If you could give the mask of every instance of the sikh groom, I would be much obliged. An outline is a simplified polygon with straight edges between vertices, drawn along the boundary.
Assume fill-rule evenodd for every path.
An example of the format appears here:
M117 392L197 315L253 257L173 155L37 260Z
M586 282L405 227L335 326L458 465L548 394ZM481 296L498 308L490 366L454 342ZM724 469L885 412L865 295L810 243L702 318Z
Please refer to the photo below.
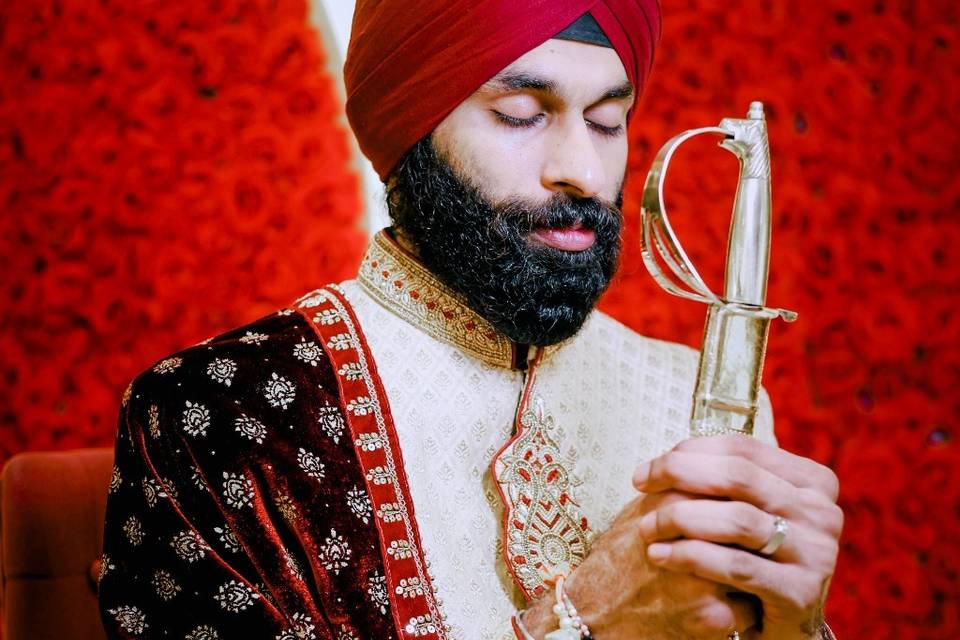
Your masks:
M369 0L358 2L345 71L347 114L361 147L385 182L393 227L374 237L356 279L312 291L285 309L172 355L137 377L123 398L109 499L100 587L102 615L110 638L272 638L645 639L738 637L785 640L830 637L820 615L835 562L841 522L835 475L819 465L775 448L768 398L756 419L757 438L685 438L698 356L688 348L642 337L592 308L616 269L621 224L620 195L627 159L626 127L651 64L661 19L656 0L518 0L499 2Z

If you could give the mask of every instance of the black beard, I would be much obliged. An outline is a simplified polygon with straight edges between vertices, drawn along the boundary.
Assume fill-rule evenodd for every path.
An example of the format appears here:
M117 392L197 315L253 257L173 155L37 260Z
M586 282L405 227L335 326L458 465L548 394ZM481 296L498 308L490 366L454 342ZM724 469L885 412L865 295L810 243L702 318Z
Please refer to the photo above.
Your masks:
M571 337L579 330L616 271L620 248L621 216L619 195L615 206L595 198L577 199L558 192L540 206L514 200L494 205L475 187L459 177L448 163L438 155L428 135L405 155L395 171L387 196L391 218L397 231L414 246L422 263L451 289L463 297L468 305L514 342L539 346L551 345ZM595 233L596 240L589 249L578 252L561 251L526 238L536 228L564 228L578 223Z

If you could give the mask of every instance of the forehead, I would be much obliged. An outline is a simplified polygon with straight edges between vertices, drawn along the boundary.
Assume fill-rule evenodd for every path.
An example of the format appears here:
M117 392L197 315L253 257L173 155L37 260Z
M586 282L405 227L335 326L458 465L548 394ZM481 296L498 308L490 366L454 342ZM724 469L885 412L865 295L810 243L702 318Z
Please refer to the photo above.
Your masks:
M625 68L615 50L609 47L568 40L550 39L529 51L499 72L484 85L480 90L497 92L522 90L529 87L518 86L518 82L504 82L505 78L529 77L549 82L557 94L571 100L595 100L597 95L614 87L629 83Z

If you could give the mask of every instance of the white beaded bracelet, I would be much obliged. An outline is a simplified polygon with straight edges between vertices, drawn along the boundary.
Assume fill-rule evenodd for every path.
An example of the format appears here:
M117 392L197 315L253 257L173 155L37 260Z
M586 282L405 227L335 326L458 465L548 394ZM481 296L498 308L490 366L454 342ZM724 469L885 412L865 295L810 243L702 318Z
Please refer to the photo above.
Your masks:
M544 636L544 640L574 640L591 639L592 635L563 589L564 577L559 575L556 582L556 603L553 608L553 612L559 617L559 629L548 633Z

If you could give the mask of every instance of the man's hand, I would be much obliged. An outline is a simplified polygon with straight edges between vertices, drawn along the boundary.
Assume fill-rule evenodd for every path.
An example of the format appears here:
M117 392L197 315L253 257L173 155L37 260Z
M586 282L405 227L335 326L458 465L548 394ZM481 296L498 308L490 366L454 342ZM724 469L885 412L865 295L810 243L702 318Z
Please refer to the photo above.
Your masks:
M647 547L647 557L657 566L680 575L694 576L756 595L763 604L762 632L744 634L745 627L737 629L747 638L789 640L815 637L838 552L838 541L844 517L836 502L839 487L836 476L827 467L750 438L736 436L687 439L665 454L637 468L633 481L637 489L647 494L639 508L644 514L638 527ZM783 545L768 557L757 554L773 534L775 516L786 518L789 528Z
M618 516L609 529L592 544L590 554L565 583L565 590L597 640L676 640L692 638L723 640L732 630L745 630L755 625L757 617L754 605L745 599L727 596L734 590L710 580L678 572L660 570L646 558L646 545L639 533L644 513L642 495L629 503ZM525 625L535 638L542 638L544 633L557 627L557 616L550 610L555 600L552 592L529 609L524 616Z

